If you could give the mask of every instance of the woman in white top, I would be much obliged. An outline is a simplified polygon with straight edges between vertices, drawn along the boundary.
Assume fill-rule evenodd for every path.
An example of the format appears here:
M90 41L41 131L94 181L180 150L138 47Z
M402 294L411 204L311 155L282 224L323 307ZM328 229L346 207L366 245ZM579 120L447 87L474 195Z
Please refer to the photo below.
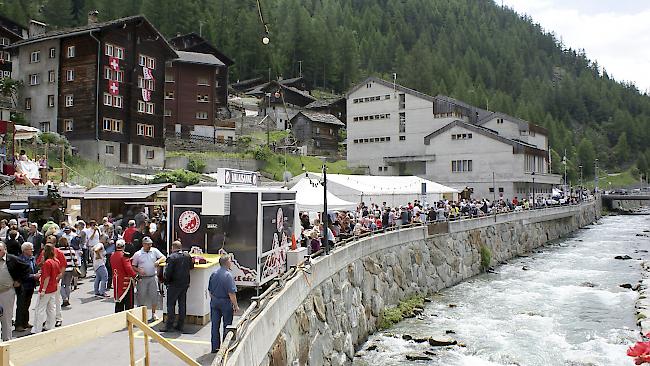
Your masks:
M108 273L106 265L106 252L104 244L108 244L109 238L107 235L102 235L98 244L93 247L93 268L95 272L94 291L95 296L102 297L110 297L106 293L107 284L108 278Z

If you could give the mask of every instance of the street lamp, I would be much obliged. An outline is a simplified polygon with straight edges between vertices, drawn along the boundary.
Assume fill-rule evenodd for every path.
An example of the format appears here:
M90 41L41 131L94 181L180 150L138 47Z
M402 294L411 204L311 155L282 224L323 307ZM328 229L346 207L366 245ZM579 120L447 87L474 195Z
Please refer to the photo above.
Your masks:
M323 180L322 182L324 195L323 198L323 212L322 221L324 229L323 237L325 253L329 255L330 249L328 237L328 231L329 221L327 205L327 178L326 173L327 169L326 164L323 164L322 169Z
M597 157L594 161L594 192L598 192L598 160Z
M533 209L535 209L536 202L535 191L535 174L534 170L531 174L532 178L532 185L533 203Z

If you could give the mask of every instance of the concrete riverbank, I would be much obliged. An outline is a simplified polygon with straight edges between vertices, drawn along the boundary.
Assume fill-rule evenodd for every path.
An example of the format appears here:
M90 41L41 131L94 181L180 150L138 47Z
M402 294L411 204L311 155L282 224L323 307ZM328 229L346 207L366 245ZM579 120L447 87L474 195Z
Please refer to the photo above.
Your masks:
M374 332L385 308L416 294L429 294L458 283L479 273L481 269L481 252L489 252L493 264L527 252L549 241L563 236L598 219L600 215L600 200L575 206L523 212L449 223L446 234L429 235L425 226L374 236L337 249L328 256L317 258L304 273L288 281L281 292L272 299L259 316L250 323L245 333L239 335L239 344L229 357L227 365L293 365L296 361L301 365L345 365L351 363L356 347Z

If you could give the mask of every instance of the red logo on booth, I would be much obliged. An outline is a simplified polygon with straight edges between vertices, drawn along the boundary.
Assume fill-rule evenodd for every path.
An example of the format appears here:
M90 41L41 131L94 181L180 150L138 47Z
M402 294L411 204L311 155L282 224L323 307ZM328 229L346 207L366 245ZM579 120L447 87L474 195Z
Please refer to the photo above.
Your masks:
M185 233L190 234L195 233L199 229L200 225L200 217L196 212L187 210L182 213L179 218L179 226L181 230Z

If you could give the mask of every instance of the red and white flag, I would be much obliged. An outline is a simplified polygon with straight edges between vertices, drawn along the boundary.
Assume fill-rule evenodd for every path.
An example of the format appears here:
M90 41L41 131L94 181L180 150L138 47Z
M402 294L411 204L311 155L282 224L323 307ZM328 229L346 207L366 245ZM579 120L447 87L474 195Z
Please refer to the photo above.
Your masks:
M142 89L142 98L145 102L149 102L151 99L151 91L146 89Z
M109 81L108 88L110 94L113 95L118 95L119 93L119 85L117 81L111 81L113 80Z
M115 57L109 57L109 65L112 70L119 71L120 67L119 66L119 60Z
M146 68L148 67L143 67L143 76L145 80L147 80L154 79L153 74L151 70L152 69Z

